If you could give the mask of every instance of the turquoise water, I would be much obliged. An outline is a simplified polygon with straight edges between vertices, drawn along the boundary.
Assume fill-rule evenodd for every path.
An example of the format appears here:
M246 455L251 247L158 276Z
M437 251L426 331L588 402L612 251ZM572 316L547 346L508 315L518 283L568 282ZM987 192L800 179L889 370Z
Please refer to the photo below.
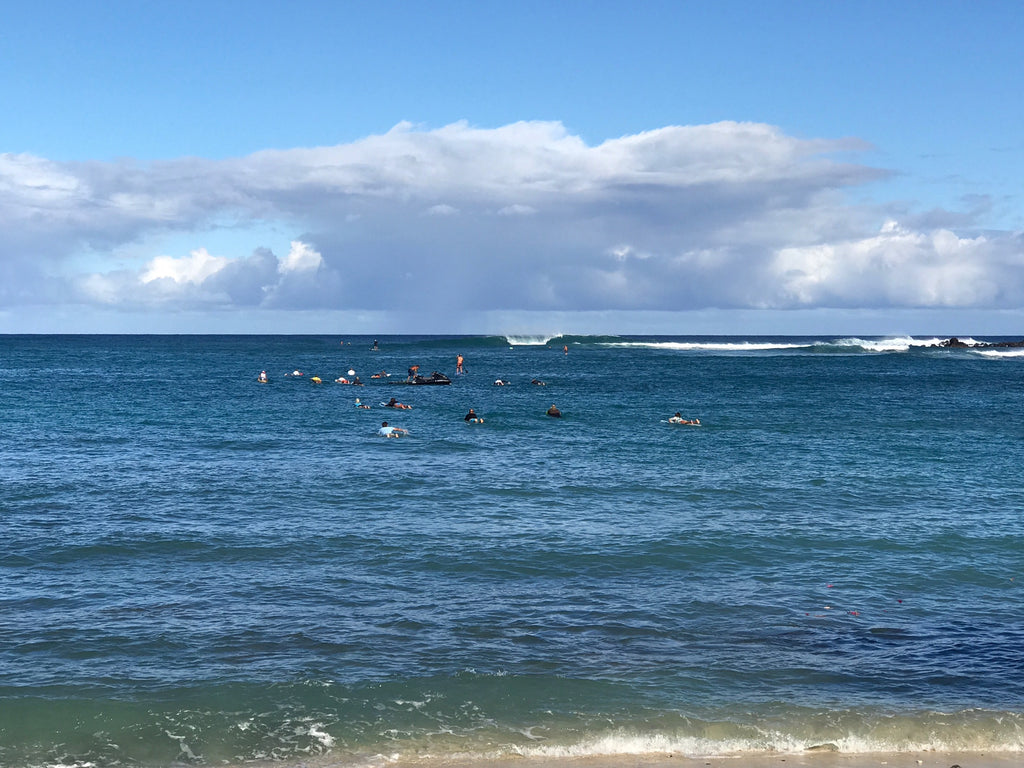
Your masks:
M239 764L268 757L293 765L319 755L343 764L404 757L625 754L667 750L689 755L798 750L825 744L845 752L935 749L1024 751L1024 495L1019 472L1024 463L1024 357L1015 349L936 349L936 339L617 337L381 337L378 352L365 337L0 336L0 766ZM399 384L411 364L450 375L451 387L412 387ZM375 437L383 419L410 431L398 441ZM664 423L675 411L702 420L699 428ZM406 412L380 407L391 396L414 407ZM333 383L353 369L366 387ZM462 417L472 405L486 423L467 426ZM565 414L559 421L544 416L552 402ZM458 353L466 356L466 374L454 374Z

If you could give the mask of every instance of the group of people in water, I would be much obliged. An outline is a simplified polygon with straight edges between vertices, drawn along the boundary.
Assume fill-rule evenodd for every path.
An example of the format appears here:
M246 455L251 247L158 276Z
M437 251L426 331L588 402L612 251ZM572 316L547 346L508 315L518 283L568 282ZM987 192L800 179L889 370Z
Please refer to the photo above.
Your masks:
M390 425L387 421L383 421L377 433L380 437L395 438L408 434L407 429ZM701 425L699 418L688 419L683 417L679 411L664 422L675 425L688 425L697 426ZM336 383L362 386L363 382L350 369L348 373L352 379L341 376L335 379ZM412 406L399 402L394 396L387 402L382 402L381 406L400 410L411 410ZM471 407L463 420L468 424L482 424L485 420ZM562 418L562 413L555 403L546 410L545 415L552 418ZM465 373L463 354L459 354L456 359L456 375ZM414 364L409 367L407 381L417 380L419 365ZM258 375L258 383L269 383L268 373L264 370ZM363 404L358 396L355 400L355 407L359 409L369 409L371 405ZM494 381L494 386L508 386L511 382L500 378ZM390 375L384 370L370 377L374 379L386 378ZM533 377L530 383L536 386L546 386L546 382ZM297 370L285 375L291 377L305 377L301 371ZM314 384L323 383L319 376L314 376L309 379ZM379 349L375 340L373 350Z
M378 436L393 438L408 434L408 430L401 428L389 426L388 422L384 421L378 431ZM673 424L700 426L700 418L688 419L682 417L681 412L677 412L666 421ZM484 419L477 414L472 406L464 417L464 421L468 424L484 424ZM546 412L547 417L562 418L562 413L554 403ZM385 403L384 407L393 407L407 409L412 407L396 402L393 397L390 403ZM365 408L369 406L360 405L358 397L356 401L357 407Z
M349 379L342 375L335 379L335 383L359 386L364 386L364 384L356 374L351 369L347 374L353 378ZM290 373L284 375L289 378L303 378L307 375L301 371L297 369ZM258 376L257 381L260 383L269 383L269 379L266 370L262 370ZM314 384L322 384L323 382L321 377L317 375L309 376L309 381ZM377 378L377 376L373 376L370 378Z

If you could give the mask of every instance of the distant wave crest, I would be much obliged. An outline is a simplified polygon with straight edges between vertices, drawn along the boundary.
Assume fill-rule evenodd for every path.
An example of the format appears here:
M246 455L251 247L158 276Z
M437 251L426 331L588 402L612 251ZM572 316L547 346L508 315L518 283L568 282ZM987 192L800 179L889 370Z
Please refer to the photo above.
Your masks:
M603 346L614 347L644 348L685 351L760 351L798 349L810 348L811 344L803 342L747 341L618 341L606 342Z
M984 349L975 349L971 351L983 357L997 359L1004 359L1024 357L1024 349L1018 348L1001 348L997 349L989 348Z
M831 343L837 347L857 348L872 352L899 352L908 351L915 348L941 347L949 339L940 337L916 338L909 336L901 336L878 339L866 339L854 337L839 339ZM967 344L975 343L973 339L963 339Z
M510 346L545 346L556 338L560 338L561 334L556 333L547 335L541 334L506 334L505 339Z

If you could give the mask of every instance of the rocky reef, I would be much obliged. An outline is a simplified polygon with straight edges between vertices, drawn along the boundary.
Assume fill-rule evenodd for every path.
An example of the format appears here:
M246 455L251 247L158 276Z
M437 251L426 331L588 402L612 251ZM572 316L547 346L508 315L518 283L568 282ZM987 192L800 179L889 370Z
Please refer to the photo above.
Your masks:
M1016 341L992 342L978 342L970 343L964 342L956 337L952 337L947 340L940 343L935 346L951 348L986 348L1015 347L1024 347L1024 340Z

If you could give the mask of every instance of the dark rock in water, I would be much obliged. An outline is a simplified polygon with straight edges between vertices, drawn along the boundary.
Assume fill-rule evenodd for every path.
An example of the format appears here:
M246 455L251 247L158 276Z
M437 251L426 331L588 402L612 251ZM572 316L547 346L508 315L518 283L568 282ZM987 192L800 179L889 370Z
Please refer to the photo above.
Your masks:
M938 344L937 346L948 348L1015 348L1024 347L1024 340L1019 341L997 342L985 342L967 343L962 341L956 337L951 338Z

